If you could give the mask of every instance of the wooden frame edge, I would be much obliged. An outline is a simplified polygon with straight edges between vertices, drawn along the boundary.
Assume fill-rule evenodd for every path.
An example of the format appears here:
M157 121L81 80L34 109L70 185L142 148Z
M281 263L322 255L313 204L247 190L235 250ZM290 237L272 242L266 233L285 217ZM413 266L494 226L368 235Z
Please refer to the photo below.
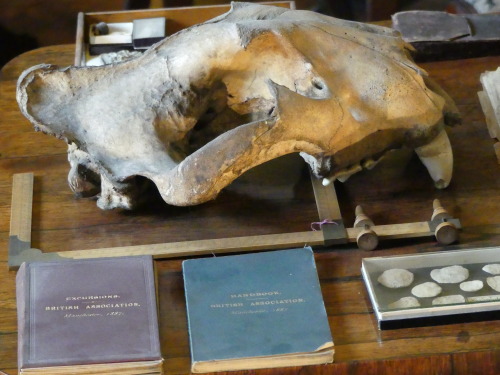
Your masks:
M11 225L9 241L8 260L9 269L16 269L24 262L103 257L111 257L131 255L151 255L158 259L237 252L261 251L281 249L289 247L321 246L325 244L323 231L296 232L226 238L186 241L166 243L129 246L45 253L41 250L31 247L31 227L33 195L33 184L34 178L33 173L22 173L13 175L13 188L11 211Z
M31 229L33 186L34 177L32 173L14 174L11 213L11 220L8 255L8 261L9 269L16 269L24 262L123 256L142 255L151 255L157 259L208 255L215 254L273 250L309 246L327 246L357 242L359 235L364 228L359 227L345 228L341 214L334 185L323 186L321 181L311 176L314 193L320 221L320 230L274 234L187 241L93 249L81 250L73 250L47 253L31 247ZM370 227L381 240L422 237L435 235L437 226L441 220L385 225L376 225ZM461 228L460 220L452 217L444 219L457 229Z

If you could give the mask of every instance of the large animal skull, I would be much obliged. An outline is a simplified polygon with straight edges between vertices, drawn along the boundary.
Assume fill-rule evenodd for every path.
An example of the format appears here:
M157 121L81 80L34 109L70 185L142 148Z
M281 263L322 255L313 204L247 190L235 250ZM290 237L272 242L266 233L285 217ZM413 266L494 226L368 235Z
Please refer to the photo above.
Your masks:
M36 129L63 139L69 144L69 185L79 195L94 195L100 192L99 207L106 209L118 207L132 208L139 192L137 175L154 181L165 202L175 205L194 205L215 198L218 192L247 170L268 160L293 152L300 152L318 177L323 177L325 184L336 178L343 178L363 168L369 168L389 150L406 146L414 148L428 169L437 186L443 188L449 184L452 171L452 151L443 125L457 119L455 107L447 95L416 66L408 55L408 46L390 29L331 18L310 12L244 3L233 3L230 11L222 16L172 35L137 58L127 62L99 67L71 67L62 69L47 65L36 66L24 72L19 80L17 93L21 111L34 125Z

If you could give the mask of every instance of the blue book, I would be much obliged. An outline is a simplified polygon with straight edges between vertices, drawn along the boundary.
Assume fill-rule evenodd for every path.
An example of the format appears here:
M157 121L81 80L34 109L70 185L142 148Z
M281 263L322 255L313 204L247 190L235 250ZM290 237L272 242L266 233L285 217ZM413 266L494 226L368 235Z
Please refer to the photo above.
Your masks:
M195 373L320 364L333 362L334 347L322 296L313 254L311 247L269 252L188 260L183 262L183 268L192 361L191 371Z

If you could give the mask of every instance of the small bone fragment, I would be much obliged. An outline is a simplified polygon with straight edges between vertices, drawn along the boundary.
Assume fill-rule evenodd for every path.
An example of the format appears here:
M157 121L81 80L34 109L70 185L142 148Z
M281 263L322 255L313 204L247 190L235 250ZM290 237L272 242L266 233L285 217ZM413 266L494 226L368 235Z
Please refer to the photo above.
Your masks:
M121 50L123 51L104 53L91 59L86 62L86 66L100 66L108 64L115 64L121 62L127 61L140 56L143 52L135 51Z
M458 265L446 267L439 269L435 269L431 271L430 275L432 279L439 283L459 283L465 280L469 277L469 271L465 268Z
M473 292L478 291L482 289L484 285L483 281L479 280L470 280L472 281L467 281L460 283L460 289L466 292Z
M413 281L415 276L411 272L404 269L390 269L383 272L379 277L378 282L388 288L400 288L409 286Z
M460 295L450 295L448 296L444 296L433 299L432 304L435 305L444 305L460 303L465 303L465 299L464 296Z
M498 295L475 296L472 296L467 298L467 302L485 302L496 301L500 300L500 295L496 294Z
M490 274L495 275L500 275L500 264L488 264L483 267L482 270Z
M494 276L492 277L488 277L487 280L486 279L488 285L493 289L498 292L500 292L500 276Z
M109 33L109 28L106 22L100 22L95 25L92 26L94 36L95 35L105 35Z
M391 309L400 309L417 307L421 306L417 298L410 296L408 297L403 297L398 300L394 302L389 304L388 307Z
M411 293L415 296L421 298L430 297L434 297L440 294L442 290L442 288L437 284L433 282L426 282L421 284L420 284L411 289Z

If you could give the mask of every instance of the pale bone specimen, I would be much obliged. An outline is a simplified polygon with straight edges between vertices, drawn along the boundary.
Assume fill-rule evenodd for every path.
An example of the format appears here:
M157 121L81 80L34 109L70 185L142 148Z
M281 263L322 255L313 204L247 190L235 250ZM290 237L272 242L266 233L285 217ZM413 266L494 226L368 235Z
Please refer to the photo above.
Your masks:
M481 269L484 271L493 275L500 275L500 264L487 264Z
M438 269L433 269L430 273L431 278L435 281L439 283L461 283L469 277L469 270L462 266L458 265L453 265L455 266L450 266Z
M495 276L491 277L488 277L486 280L488 285L493 289L498 292L500 292L500 276Z
M437 296L441 293L442 289L439 285L433 282L424 282L412 288L411 293L415 296L420 298L433 297Z
M479 280L473 280L469 281L465 281L461 283L460 284L460 289L467 292L473 292L478 291L482 289L484 285L483 281Z
M384 271L379 277L377 281L386 287L391 288L400 288L409 286L414 280L414 275L410 271L403 269L391 269Z
M452 151L443 125L458 121L456 108L448 96L415 65L407 53L409 48L392 29L335 19L310 12L244 3L233 3L229 12L206 23L189 28L167 38L136 59L109 66L60 68L48 65L39 65L25 71L19 79L17 95L22 113L33 123L36 129L65 140L69 145L69 185L79 195L92 195L100 192L98 206L104 209L119 207L132 208L140 193L141 176L154 182L166 203L177 205L194 205L215 198L218 192L247 170L266 161L289 153L300 152L315 174L327 183L336 178L343 178L363 168L371 168L387 151L404 146L414 148L428 169L437 186L443 188L449 184L452 171Z
M403 297L396 301L388 304L388 308L393 309L409 308L416 307L420 307L420 304L417 298L410 296L408 297Z
M446 296L438 297L432 300L432 305L445 305L450 304L465 303L466 301L464 296L460 295L450 295Z

